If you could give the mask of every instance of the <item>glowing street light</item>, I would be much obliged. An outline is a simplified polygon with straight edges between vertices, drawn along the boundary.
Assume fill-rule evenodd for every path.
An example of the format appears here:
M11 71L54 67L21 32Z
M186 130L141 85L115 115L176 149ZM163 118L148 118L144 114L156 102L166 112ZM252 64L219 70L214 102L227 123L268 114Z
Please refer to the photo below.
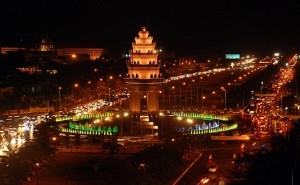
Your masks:
M62 88L61 86L58 87L58 91L59 105L59 111L61 108L61 92L60 92Z
M110 87L108 88L109 90L109 100L108 101L110 107Z
M120 116L122 120L122 117L118 114L117 113L116 118L120 118ZM121 122L122 122L122 121L121 120ZM122 124L121 123L121 125L122 125Z
M202 96L201 101L202 99L202 111L204 109L203 102L206 98L206 96Z
M73 104L75 101L75 99L74 88L80 87L79 86L76 82L72 87L72 92L73 100Z
M123 123L122 122L123 116L126 117L129 115L126 111L123 115L124 116L117 114L116 117L121 119L121 126L120 124L121 130L121 134L119 135L123 136Z
M225 100L224 101L224 110L227 110L227 99L226 101L227 98L226 89L223 87L220 88L224 91Z
M174 92L173 91L174 95L174 106L176 104L175 95L176 94L175 91L175 86L172 86L172 89Z
M161 116L162 120L161 124L162 122L162 136L164 136L164 124L163 120L164 114L165 113L161 112L160 111L159 116Z
M36 182L37 180L36 184L38 185L39 183L39 173L40 163L36 162L38 163L35 163L36 169Z
M132 121L133 115L131 115L130 126L130 135L131 137L133 133L132 126Z
M111 92L110 83L108 80L108 84L109 88L108 87L109 93L109 98L108 103L109 101L109 107L110 105L111 94L110 96ZM109 80L112 80L113 78L113 76L109 76Z

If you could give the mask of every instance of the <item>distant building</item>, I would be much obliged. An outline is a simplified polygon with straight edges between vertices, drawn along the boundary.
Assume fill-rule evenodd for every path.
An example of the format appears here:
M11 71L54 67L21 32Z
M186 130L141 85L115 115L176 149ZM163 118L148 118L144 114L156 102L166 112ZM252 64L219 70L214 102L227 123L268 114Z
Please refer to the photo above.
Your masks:
M59 48L61 49L57 49L57 54L60 56L65 56L75 58L80 55L88 55L90 59L90 60L94 60L98 59L103 55L104 51L104 49L102 48Z
M49 38L48 35L45 35L41 42L33 47L26 48L22 47L23 48L17 47L1 47L1 54L6 55L7 55L11 52L12 53L16 53L20 51L24 51L24 59L30 61L51 61L51 60L64 62L64 60L67 62L71 60L77 59L78 60L95 60L101 58L101 57L104 53L104 48L76 48L68 47L56 48L52 42Z
M1 47L0 50L1 50L1 54L6 55L10 52L16 52L22 50L26 50L26 48L14 47Z
M54 45L53 45L51 40L49 38L47 34L46 35L42 40L40 46L40 51L47 52L51 51L55 51Z

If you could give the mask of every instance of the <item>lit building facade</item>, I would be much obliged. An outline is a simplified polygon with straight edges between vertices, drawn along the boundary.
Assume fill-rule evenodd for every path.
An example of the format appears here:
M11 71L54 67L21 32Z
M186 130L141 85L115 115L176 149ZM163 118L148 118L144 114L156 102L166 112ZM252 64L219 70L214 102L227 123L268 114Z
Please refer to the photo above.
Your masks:
M70 59L79 58L77 59L84 58L81 56L83 56L88 59L93 60L100 59L103 55L106 49L102 48L82 48L62 47L58 48L53 45L51 40L49 39L48 35L45 35L45 36L40 43L39 43L35 45L37 46L28 48L12 47L2 47L0 48L1 52L1 54L6 55L7 55L11 52L25 51L24 52L24 57L26 60L39 61L43 61L58 60L58 57L61 61L61 58Z
M55 51L54 45L52 43L47 34L46 35L42 40L40 46L40 51L46 52L49 51Z
M10 52L25 51L26 49L26 48L12 47L1 47L0 50L1 50L1 54L6 55Z
M132 112L154 112L159 110L159 95L161 87L163 81L163 77L160 71L161 64L158 58L158 53L155 49L156 43L151 41L153 41L153 37L149 36L149 32L148 32L146 27L142 27L138 33L138 37L135 37L135 42L132 43L132 50L130 50L130 58L127 62L128 73L125 78L126 85L128 90L130 94L129 107Z
M62 49L57 49L57 52L59 56L67 56L71 57L73 56L86 54L89 55L90 59L93 60L99 59L103 54L104 53L104 49L102 48L60 48Z

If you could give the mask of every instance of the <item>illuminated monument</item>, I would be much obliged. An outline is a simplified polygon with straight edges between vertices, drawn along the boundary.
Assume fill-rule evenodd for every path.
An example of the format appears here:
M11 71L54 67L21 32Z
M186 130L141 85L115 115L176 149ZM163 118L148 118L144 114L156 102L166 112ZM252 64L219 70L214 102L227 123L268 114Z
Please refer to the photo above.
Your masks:
M149 34L146 27L142 27L138 34L138 37L135 37L135 42L132 43L132 50L130 50L130 58L127 62L128 73L125 80L128 90L130 93L129 107L131 111L136 112L151 112L159 110L159 93L162 85L163 77L160 71L161 64L158 60L158 53L155 49L156 43L151 41L154 39Z

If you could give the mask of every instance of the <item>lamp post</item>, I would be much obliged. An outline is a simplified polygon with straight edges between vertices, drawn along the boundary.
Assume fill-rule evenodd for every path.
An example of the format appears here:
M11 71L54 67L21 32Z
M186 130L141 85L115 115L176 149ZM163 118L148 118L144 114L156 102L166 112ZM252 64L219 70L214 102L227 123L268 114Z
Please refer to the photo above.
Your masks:
M223 87L220 88L224 91L224 100L225 98L224 103L224 110L227 110L227 92L225 88Z
M203 86L201 89L201 110L202 108L201 112L203 112Z
M120 135L123 136L123 116L126 117L128 116L128 113L127 112L122 115L117 114L116 117L121 119L120 126L121 131Z
M130 136L132 136L132 121L133 115L131 115L130 128Z
M181 125L180 121L184 118L179 116L177 118L178 122L177 120L177 124L178 130L176 127L176 131L179 132L181 131Z
M171 93L170 94L171 89L170 91L171 87L169 87L169 98L168 96L169 100L169 107L170 105L170 101L171 97L170 99Z
M35 165L36 165L36 185L39 185L39 173L40 163L37 162Z
M162 122L162 133L161 131L162 134L162 138L164 135L164 124L163 119L164 115L161 111L159 114L161 116L162 120L161 124Z
M185 97L186 101L186 108L188 105L188 88L187 87L185 88L186 94L186 99ZM185 83L184 84L185 86Z
M78 86L78 84L76 82L72 87L72 91L73 101L73 105L75 102L75 98L74 87L77 88Z
M57 145L56 141L57 143L57 139L54 135L51 139L52 141L53 146L54 145L53 150L53 154L55 157L56 153L56 143Z
M92 83L90 80L88 81L87 82L85 90L85 101L88 102L90 98L90 86Z
M101 98L100 97L100 88L102 91L102 88L101 88L103 85L103 80L104 79L100 78L98 83L97 84L97 99Z
M186 83L184 81L182 85L185 86ZM180 99L181 99L181 89L180 89ZM187 94L186 94L186 98L187 98ZM187 92L186 92L187 93Z
M142 137L143 133L143 125L141 121L140 123L141 135Z
M58 89L58 93L59 103L59 110L61 110L61 94L60 90L61 92L61 87L59 85Z
M195 79L192 79L191 90L191 108L193 105L193 88L195 84Z
M122 116L121 117L121 136L123 136L123 129ZM122 115L125 117L129 116L128 115L128 113L126 112Z
M281 104L280 103L281 110L281 114L283 114L283 96L281 91L280 98L281 101L280 102Z
M117 113L116 118L120 118L121 117L121 125L120 123L121 127L121 136L122 134L122 116L121 116L118 114Z
M227 110L227 92L228 91L224 90L225 98L225 110Z
M191 85L191 87L191 109L192 107L192 95L193 89Z
M109 101L109 107L110 105L110 87L108 88L109 90L109 98L108 103Z
M113 79L113 76L109 76L108 87L109 85L108 91L109 89L109 95L108 99L109 97L108 103L109 101L109 107L110 105L110 98L111 100L110 95L111 97L110 93L111 94L110 81L111 80Z
M175 91L175 87L173 85L172 88L174 91L173 90L174 98L174 107L176 103L175 95L176 95Z
M201 100L202 100L201 106L202 104L202 112L204 112L204 108L203 101L207 98L204 96L203 95Z

